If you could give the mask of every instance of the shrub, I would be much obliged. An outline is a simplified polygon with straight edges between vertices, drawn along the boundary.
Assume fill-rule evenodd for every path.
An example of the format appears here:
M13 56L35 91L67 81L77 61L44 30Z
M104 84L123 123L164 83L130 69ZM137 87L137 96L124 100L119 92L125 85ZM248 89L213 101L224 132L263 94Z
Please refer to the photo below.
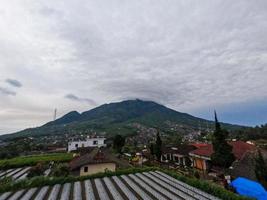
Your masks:
M58 164L52 169L51 176L60 177L65 177L69 175L70 174L70 170L68 164L60 164L62 163Z
M10 177L4 177L0 179L0 185L8 184L12 182L12 178Z
M228 191L221 187L212 183L194 178L190 178L183 176L180 175L175 172L170 170L160 169L160 171L161 171L187 184L197 188L210 194L218 197L222 199L229 200L251 200L251 198L244 197L236 194L232 192Z
M195 170L193 174L195 178L199 179L200 177L200 176L199 172Z
M40 176L44 175L45 167L43 163L38 163L38 164L30 169L28 174L27 177L31 177Z

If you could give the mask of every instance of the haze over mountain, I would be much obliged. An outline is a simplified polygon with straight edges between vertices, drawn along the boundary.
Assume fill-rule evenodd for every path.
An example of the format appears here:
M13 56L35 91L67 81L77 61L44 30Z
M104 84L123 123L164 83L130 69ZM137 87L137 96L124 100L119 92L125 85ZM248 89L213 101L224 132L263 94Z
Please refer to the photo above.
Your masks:
M170 129L171 126L180 126L188 132L193 130L197 130L201 127L205 129L208 127L212 129L214 122L195 117L186 113L182 113L168 108L160 104L150 101L145 101L137 99L135 100L129 100L115 103L105 104L90 110L80 113L76 111L72 111L58 119L47 123L40 127L24 130L17 133L1 136L0 138L11 138L23 136L36 136L56 134L64 134L69 133L73 134L83 132L93 131L105 133L108 135L113 135L118 133L123 134L131 134L135 133L134 128L132 125L137 123L149 127L154 127L163 130ZM227 124L222 124L225 128L233 130L241 127L242 126Z

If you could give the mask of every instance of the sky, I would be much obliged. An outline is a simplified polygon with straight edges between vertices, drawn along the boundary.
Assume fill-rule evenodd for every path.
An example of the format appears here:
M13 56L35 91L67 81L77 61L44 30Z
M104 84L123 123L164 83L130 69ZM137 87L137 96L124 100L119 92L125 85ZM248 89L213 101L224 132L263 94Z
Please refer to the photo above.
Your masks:
M1 0L0 6L0 134L10 133L29 127L35 127L52 120L55 107L59 117L73 110L86 111L102 104L136 98L155 101L176 110L212 120L213 110L216 108L220 121L246 125L267 124L267 0L246 1L242 0L140 0L136 1L126 0L37 0Z

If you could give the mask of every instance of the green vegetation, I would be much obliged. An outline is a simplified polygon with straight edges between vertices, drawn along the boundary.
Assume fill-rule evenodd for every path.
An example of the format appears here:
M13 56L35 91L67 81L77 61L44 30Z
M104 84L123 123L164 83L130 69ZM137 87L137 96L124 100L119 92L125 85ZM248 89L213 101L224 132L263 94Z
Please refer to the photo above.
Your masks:
M87 176L75 177L70 176L66 177L53 177L55 178L47 177L36 177L28 180L24 180L17 182L9 183L1 185L0 193L8 191L14 191L26 188L39 187L46 185L51 186L57 184L63 184L67 182L71 182L82 181L89 179L108 177L115 176L125 175L129 174L136 173L159 170L175 178L192 186L200 189L208 193L218 197L222 199L229 200L249 200L249 198L243 197L240 196L224 189L223 188L209 182L204 181L193 178L189 178L181 175L174 171L168 170L163 169L155 167L144 167L142 168L131 168L119 170L115 172L108 171L104 173L99 173Z
M37 165L32 167L29 171L28 175L26 176L29 178L37 176L41 176L44 175L44 172L46 169L45 165L42 163L37 163Z
M158 161L160 161L162 153L162 142L159 131L157 131L156 140L156 141L154 144L153 142L149 144L149 146L150 152L153 157L155 156Z
M217 116L215 111L215 130L213 136L212 141L214 152L211 156L212 162L214 164L218 166L224 167L224 168L228 167L232 164L235 159L235 158L232 152L232 146L227 143L226 139L228 135L228 132L225 130L221 129L220 123L218 121Z
M61 163L57 164L57 165L53 167L51 174L51 176L58 177L66 177L70 174L70 170L68 164L62 163Z
M27 153L33 151L41 151L45 150L45 145L38 143L31 138L18 138L11 140L8 145L0 147L0 159L8 159L19 156L22 152L25 153Z
M9 184L12 182L12 177L10 177L4 176L6 177L2 177L0 180L0 185L4 185Z
M155 146L155 149L154 150L157 160L160 161L162 153L162 141L160 137L159 131L158 130L157 134Z
M184 124L183 130L188 133L193 129L197 129L200 125L201 127L212 126L213 122L195 117L188 114L179 112L168 108L155 102L138 100L129 100L121 102L102 105L98 107L80 114L76 112L71 112L56 120L48 123L43 126L36 128L27 129L14 134L11 134L0 136L0 140L9 140L13 138L24 137L34 137L44 135L48 135L52 136L59 135L63 133L71 134L73 133L88 132L89 129L98 132L105 132L110 136L114 136L115 134L126 135L133 133L134 129L128 124L137 123L150 127L159 127L164 130L169 130L170 127L166 125L166 121L176 124ZM222 124L225 128L233 130L242 128L242 126L227 124Z
M210 182L201 180L194 178L190 178L183 176L179 174L174 171L162 169L159 170L177 179L201 190L218 197L224 200L251 200L251 198L247 198L242 196L240 196L232 192L228 191L221 187Z
M44 154L28 156L22 156L9 159L0 160L0 169L6 169L20 167L29 166L33 166L40 162L47 163L51 161L58 162L67 162L71 160L72 158L72 154L68 153L55 153L51 154Z
M235 138L243 140L252 140L267 139L267 124L259 126L258 126L251 128L245 128L237 130L232 133L232 137Z
M120 135L116 135L113 140L113 149L118 153L122 153L122 149L125 143L125 138Z

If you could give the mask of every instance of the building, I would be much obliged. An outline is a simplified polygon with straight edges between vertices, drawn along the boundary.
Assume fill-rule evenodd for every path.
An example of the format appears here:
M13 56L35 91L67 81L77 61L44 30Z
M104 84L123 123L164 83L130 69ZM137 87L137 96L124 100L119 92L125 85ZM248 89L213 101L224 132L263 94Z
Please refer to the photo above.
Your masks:
M68 151L71 152L69 151L74 151L78 149L78 148L87 147L96 147L101 148L99 147L104 147L106 146L105 142L106 138L102 137L95 137L91 138L87 138L85 141L72 141L68 143Z
M70 170L71 170L73 175L85 176L101 172L110 171L115 171L116 169L116 163L110 159L106 155L101 149L95 148L89 153L74 158L69 164Z
M162 153L161 160L162 162L169 163L173 163L176 165L182 166L186 166L191 165L190 163L192 162L189 156L189 153L194 150L196 149L196 147L192 145L181 145L177 147L164 148Z
M196 149L196 147L192 145L182 145L178 146L177 150L173 153L172 157L174 162L175 162L176 165L182 166L186 166L190 165L191 166L192 161L189 155L190 152Z
M210 169L211 167L211 156L213 152L213 148L212 144L204 144L202 145L194 145L198 148L189 153L190 156L193 162L193 167L201 170L206 171Z
M213 145L211 144L193 144L197 149L190 152L189 154L193 162L193 167L194 167L201 170L207 171L211 169L211 156L213 153ZM243 157L247 152L255 150L257 148L253 145L242 141L232 141L228 143L233 147L232 151L237 161L241 160Z

